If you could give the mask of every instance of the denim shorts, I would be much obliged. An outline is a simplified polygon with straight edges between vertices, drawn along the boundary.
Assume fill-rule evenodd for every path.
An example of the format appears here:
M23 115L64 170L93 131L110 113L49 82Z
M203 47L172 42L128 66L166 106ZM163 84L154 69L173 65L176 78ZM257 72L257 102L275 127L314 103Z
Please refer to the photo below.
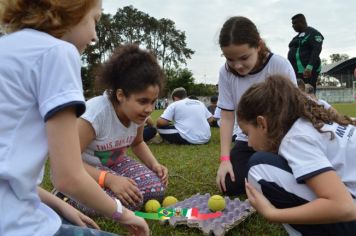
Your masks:
M103 231L90 228L82 227L71 224L71 223L64 219L62 219L62 224L58 231L53 235L56 236L117 236L117 234L115 234Z

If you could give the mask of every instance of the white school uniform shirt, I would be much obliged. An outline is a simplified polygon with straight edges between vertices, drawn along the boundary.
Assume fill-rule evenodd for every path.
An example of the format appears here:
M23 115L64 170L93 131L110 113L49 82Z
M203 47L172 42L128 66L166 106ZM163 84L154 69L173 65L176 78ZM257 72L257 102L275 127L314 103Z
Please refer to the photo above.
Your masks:
M356 196L356 154L356 141L355 126L350 125L346 126L342 126L336 123L329 124L325 124L322 128L323 131L332 131L335 135L334 139L330 140L330 133L321 133L316 130L309 121L299 117L282 140L278 154L285 158L292 170L293 174L298 182L301 183L307 179L326 171L334 169L341 179L353 196Z
M316 102L317 102L317 104L322 106L327 110L331 108L332 106L326 101L322 99L319 99L308 94L306 96L310 99Z
M203 103L197 100L186 98L181 100L174 102L168 106L161 116L164 119L170 121L174 121L174 125L177 130L182 137L190 143L195 144L202 144L207 143L210 139L211 135L210 126L208 120L212 115Z
M78 115L85 111L85 107L80 72L81 64L79 52L73 45L53 37L45 33L29 29L26 29L0 37L0 44L0 152L0 236L21 236L25 235L44 236L53 235L60 227L61 221L58 215L51 209L40 201L37 190L38 184L42 181L44 167L48 153L48 145L45 121L62 107L76 105Z
M326 101L322 99L318 99L317 102L320 106L321 105L327 110L331 108L331 105Z
M245 76L241 76L235 75L228 70L226 64L221 67L219 74L219 90L218 107L224 110L234 111L236 110L241 97L246 90L252 86L250 85L264 81L269 76L277 74L290 78L293 83L297 86L296 76L292 66L288 60L278 55L270 53L270 54L262 69L251 74ZM243 134L242 130L237 126L237 135L236 140L245 141L247 142L247 136Z
M104 95L93 98L87 101L86 105L87 109L81 118L89 122L92 126L96 135L95 139L90 143L82 155L84 161L93 166L110 166L114 164L118 157L125 155L127 149L133 142L137 135L137 130L140 125L130 122L129 127L125 127L118 118L113 106L106 93Z

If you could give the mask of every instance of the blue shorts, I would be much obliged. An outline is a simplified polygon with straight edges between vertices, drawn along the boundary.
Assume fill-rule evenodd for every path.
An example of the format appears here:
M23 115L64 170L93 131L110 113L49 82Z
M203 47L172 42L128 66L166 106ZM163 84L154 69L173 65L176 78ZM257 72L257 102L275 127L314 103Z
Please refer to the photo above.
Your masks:
M64 219L62 219L62 224L58 231L56 232L54 236L117 236L117 234L115 234L103 231L90 228L82 227L71 224L71 223Z

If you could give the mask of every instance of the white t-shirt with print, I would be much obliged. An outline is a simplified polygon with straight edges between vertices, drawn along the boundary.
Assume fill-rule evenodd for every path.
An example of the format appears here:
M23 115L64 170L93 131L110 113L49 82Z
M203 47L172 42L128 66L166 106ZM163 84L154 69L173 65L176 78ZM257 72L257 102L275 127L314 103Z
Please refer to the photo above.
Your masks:
M355 126L350 125L346 126L342 126L334 122L333 124L325 124L322 128L323 131L331 131L335 134L335 138L330 141L330 133L321 133L316 130L309 121L302 118L299 118L293 125L283 139L279 148L279 154L286 159L293 172L293 174L298 182L302 182L309 178L328 170L334 169L346 186L352 195L356 197L356 154L356 141Z
M247 89L249 89L253 84L261 82L265 80L269 76L277 74L290 78L293 83L297 85L295 74L290 62L286 59L278 55L271 53L268 59L265 63L262 69L252 74L249 74L245 76L239 76L232 73L226 68L226 64L221 67L219 74L219 90L218 107L224 110L234 111L236 110L241 97ZM247 137L243 134L242 130L238 126L237 136L236 140L247 141Z
M174 102L168 106L160 117L169 121L174 121L174 125L177 130L182 137L189 142L193 144L202 144L207 143L210 139L211 135L210 126L208 120L212 115L203 103L197 100L187 98Z
M81 63L79 52L73 45L53 37L45 33L30 29L26 29L0 37L0 44L0 152L0 235L20 236L27 235L45 236L52 235L57 231L61 224L61 220L55 212L40 201L37 190L38 184L42 181L44 167L48 153L48 145L45 121L61 107L76 105L78 116L84 111L85 107L80 71Z
M116 114L115 110L106 93L103 95L88 100L86 104L87 109L81 118L89 122L95 130L96 137L88 146L82 155L84 161L94 166L102 166L100 165L109 166L115 164L115 160L119 157L126 154L126 150L133 142L137 135L138 125L132 122L130 123L129 127L125 127L120 121Z

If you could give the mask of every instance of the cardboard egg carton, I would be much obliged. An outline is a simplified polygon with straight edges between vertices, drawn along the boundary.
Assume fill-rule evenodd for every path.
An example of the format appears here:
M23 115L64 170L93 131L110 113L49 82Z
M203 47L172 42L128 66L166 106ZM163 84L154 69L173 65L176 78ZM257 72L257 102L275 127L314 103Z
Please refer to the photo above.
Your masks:
M186 225L192 228L198 228L202 231L204 235L209 235L222 236L231 229L233 228L243 221L249 216L253 214L256 210L249 204L248 200L244 201L241 201L237 198L232 200L228 197L225 197L226 205L225 209L222 211L222 215L216 218L204 220L197 220L189 219L186 217L172 217L167 220L171 226L175 227L178 225ZM198 194L179 202L169 207L172 208L198 208L200 213L212 213L208 207L208 201L210 197L209 192L203 195L198 193Z

